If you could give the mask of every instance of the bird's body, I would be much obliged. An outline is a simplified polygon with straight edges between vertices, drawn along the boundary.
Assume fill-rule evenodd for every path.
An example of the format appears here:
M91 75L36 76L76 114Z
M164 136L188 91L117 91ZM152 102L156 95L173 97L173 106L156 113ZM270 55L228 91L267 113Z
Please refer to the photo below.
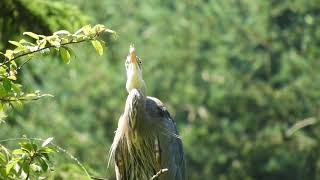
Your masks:
M175 122L171 117L163 104L159 99L145 95L146 88L141 74L137 74L136 70L140 70L138 73L141 73L141 68L137 63L136 66L127 68L127 82L126 86L129 93L126 102L124 112L120 118L113 143L111 149L111 157L113 157L115 161L117 180L148 180L163 169L167 169L167 171L159 175L156 179L161 180L185 180L185 170L184 157L181 139L179 137ZM131 50L129 55L132 55ZM131 56L129 60L132 61Z

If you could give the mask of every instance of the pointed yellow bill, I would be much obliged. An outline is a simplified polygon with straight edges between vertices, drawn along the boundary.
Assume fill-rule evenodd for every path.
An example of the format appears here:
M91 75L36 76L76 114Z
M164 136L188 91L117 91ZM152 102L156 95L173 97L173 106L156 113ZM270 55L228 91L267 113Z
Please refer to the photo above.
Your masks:
M131 63L137 64L137 58L134 46L135 45L131 44L129 49L129 53L131 61Z

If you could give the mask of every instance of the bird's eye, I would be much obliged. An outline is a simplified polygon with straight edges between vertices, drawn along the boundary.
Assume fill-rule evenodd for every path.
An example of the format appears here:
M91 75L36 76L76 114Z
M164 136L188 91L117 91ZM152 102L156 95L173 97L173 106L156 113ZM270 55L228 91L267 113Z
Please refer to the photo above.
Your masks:
M137 56L136 58L137 58L139 64L143 64L142 63L141 59Z

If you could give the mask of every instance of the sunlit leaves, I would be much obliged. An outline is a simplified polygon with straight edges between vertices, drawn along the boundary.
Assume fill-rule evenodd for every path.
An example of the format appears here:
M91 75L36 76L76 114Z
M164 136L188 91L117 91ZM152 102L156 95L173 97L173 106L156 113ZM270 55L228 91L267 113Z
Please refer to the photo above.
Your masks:
M14 150L10 152L9 150L0 145L0 178L11 179L17 179L23 177L25 178L28 174L29 177L33 176L30 174L34 173L38 175L47 172L50 168L51 164L49 155L58 151L51 144L53 139L52 137L45 140L40 146L36 143L31 140L26 138L20 143L20 148Z
M14 51L10 50L6 50L5 54L4 55L6 58L10 60L14 58Z
M102 43L98 40L92 40L91 42L93 46L97 52L100 56L103 54L103 47Z
M9 41L9 43L14 45L18 47L22 47L23 45L21 43L14 41Z
M45 39L53 46L59 48L61 44L61 40L62 41L59 37L58 35L51 35L53 36L45 37Z
M8 175L13 167L22 159L16 158L18 159L14 159L10 161L9 162L6 166L6 174Z
M91 26L89 25L87 25L83 27L82 30L84 34L85 35L89 35L91 30Z
M11 90L12 84L10 80L6 78L3 80L3 86L4 88L7 92Z
M24 32L23 35L26 35L31 37L35 39L39 39L39 35L36 34L32 32Z
M55 35L71 35L71 33L69 31L65 30L60 30L53 33Z
M60 55L64 63L68 64L70 61L71 56L68 50L68 49L62 47L62 48L59 49Z
M18 79L18 70L26 63L33 58L36 52L44 53L49 51L49 49L53 49L58 50L61 58L64 63L69 64L72 56L72 50L68 45L87 41L91 41L93 46L99 55L103 54L104 45L103 41L99 39L101 33L108 32L106 33L115 34L115 32L109 29L108 29L103 25L99 24L94 26L87 25L81 28L73 34L66 30L62 30L55 32L49 36L42 35L31 32L26 32L22 33L28 38L17 41L9 41L9 43L13 45L15 49L9 49L5 51L5 53L0 52L0 59L2 55L2 63L0 63L0 103L2 108L5 105L21 105L22 101L39 99L40 98L48 95L42 95L30 93L22 93L20 85L16 84L16 80ZM24 59L24 57L28 57L28 59L21 62L17 60ZM19 65L18 67L17 62Z
M31 38L31 42L25 39L21 39L20 41L10 41L8 42L16 47L13 50L9 49L4 53L0 53L7 59L3 62L9 62L19 57L23 57L23 56L32 54L34 52L46 52L42 50L50 48L59 48L71 44L80 42L94 40L92 41L98 40L100 34L106 32L106 33L115 34L113 30L105 28L104 25L99 24L92 27L89 24L81 28L73 34L66 30L61 30L54 33L50 36L46 36L37 34L32 32L24 32L23 34L30 38ZM101 50L102 46L97 42L94 42L96 48L99 54L101 54ZM102 41L100 40L100 44Z

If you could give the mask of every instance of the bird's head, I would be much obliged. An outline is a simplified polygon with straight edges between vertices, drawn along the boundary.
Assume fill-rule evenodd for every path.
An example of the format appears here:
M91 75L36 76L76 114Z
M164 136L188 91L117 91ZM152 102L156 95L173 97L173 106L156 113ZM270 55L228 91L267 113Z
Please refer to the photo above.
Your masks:
M142 72L142 62L140 58L136 55L136 53L135 49L133 45L130 45L129 52L129 53L126 59L125 64L127 77L126 88L129 94L131 90L135 88L140 90L144 92L144 94L146 90L146 86L145 83L143 79Z

